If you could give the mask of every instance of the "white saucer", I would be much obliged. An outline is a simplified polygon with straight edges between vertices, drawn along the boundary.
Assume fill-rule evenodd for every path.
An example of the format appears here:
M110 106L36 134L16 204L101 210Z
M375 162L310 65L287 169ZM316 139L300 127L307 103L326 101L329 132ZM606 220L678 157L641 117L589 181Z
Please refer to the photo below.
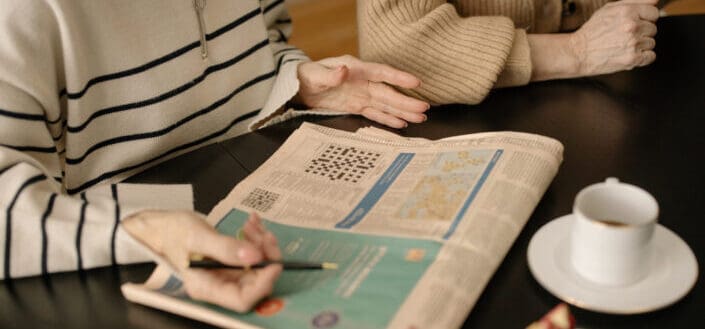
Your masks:
M655 227L652 243L653 250L650 261L650 273L643 279L633 284L622 286L605 286L590 282L575 273L569 259L569 239L573 218L570 214L549 222L537 231L530 241L527 254L529 268L536 280L546 289L557 297L580 308L599 312L617 314L633 314L649 312L671 305L686 295L692 288L697 280L698 272L697 261L692 251L684 241L670 230L660 225Z

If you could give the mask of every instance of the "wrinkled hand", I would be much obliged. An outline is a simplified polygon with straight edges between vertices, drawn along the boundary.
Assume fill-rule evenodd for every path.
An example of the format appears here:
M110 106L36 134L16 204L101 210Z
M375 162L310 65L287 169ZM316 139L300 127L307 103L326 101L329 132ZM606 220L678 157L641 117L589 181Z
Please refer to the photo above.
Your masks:
M571 44L579 63L579 75L594 75L611 73L623 70L629 70L635 67L648 65L656 59L656 55L654 51L655 43L654 37L657 32L655 22L659 16L659 11L655 6L658 0L623 0L609 3L597 11L593 15L582 27L571 35Z
M410 74L382 64L364 62L352 56L345 55L340 57L328 58L319 61L300 64L298 68L298 76L300 83L300 89L296 100L305 105L312 108L333 110L361 115L371 120L396 128L406 127L408 122L420 123L426 120L424 112L430 108L428 103L404 95L389 85L410 89L420 86L420 80Z
M250 265L266 260L280 260L281 255L275 236L264 227L257 215L252 214L242 229L246 240L239 240L219 233L209 226L200 214L187 211L141 211L122 221L122 227L132 236L171 263L179 271L187 293L192 298L216 304L240 312L247 312L261 299L271 294L274 283L282 271L281 265L273 264L261 269L255 269L246 271L225 269L219 270L191 269L187 267L192 255L202 255L230 265Z

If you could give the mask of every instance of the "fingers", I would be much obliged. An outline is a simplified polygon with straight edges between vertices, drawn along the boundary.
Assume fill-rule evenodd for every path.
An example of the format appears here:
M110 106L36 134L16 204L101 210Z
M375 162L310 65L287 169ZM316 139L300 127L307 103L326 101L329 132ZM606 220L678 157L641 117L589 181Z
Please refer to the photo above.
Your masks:
M609 2L597 12L605 11L618 14L619 16L655 22L660 17L659 9L655 6L658 1L656 0L621 0L623 1Z
M387 104L381 103L374 103L374 108L380 111L397 118L407 122L420 123L426 121L427 119L426 115L421 113L416 113L402 110L394 107Z
M638 24L637 30L637 34L642 36L649 37L654 37L657 33L657 28L655 24L650 22L643 21Z
M656 44L655 40L652 38L645 37L638 40L631 56L626 56L627 65L628 69L644 66L648 65L654 62L656 58L656 54L653 50Z
M653 51L644 51L642 54L641 62L637 65L640 66L644 66L648 65L652 63L656 60L656 53Z
M634 68L648 65L654 62L656 58L656 53L652 50L648 50L644 51L639 51L624 55L620 56L618 60L623 63L623 69L630 70Z
M314 63L304 63L299 66L299 78L301 82L299 96L303 103L311 107L341 111L356 114L361 114L370 119L395 128L402 128L407 126L407 122L419 123L427 120L427 116L423 113L431 107L429 103L407 96L396 90L391 86L396 86L404 88L414 88L420 86L420 80L408 73L396 69L388 65L364 62L352 56L345 55L340 57L326 58ZM252 241L260 245L261 233L257 234L256 227L246 230L252 234ZM340 72L331 67L341 67Z
M422 113L416 113L402 110L389 105L383 103L379 103L375 102L373 108L384 113L392 116L407 122L420 123L426 121L427 119L426 115Z
M271 294L274 283L282 271L282 266L278 264L273 264L261 269L244 271L234 270L209 270L187 269L182 274L186 291L192 298L209 302L240 312L247 312L261 299ZM240 241L221 235L217 237L208 235L209 239L221 239L212 243L204 241L205 245L200 249L203 254L225 262L228 257L231 264L245 263L254 264L254 258L249 259L241 254L242 250L248 250L252 248L259 252L260 258L257 262L265 259L276 260L282 259L276 238L263 224L260 218L253 212L243 227L243 232L247 241ZM238 257L231 259L232 253L220 254L223 248L238 250Z
M264 258L263 252L256 246L248 241L238 240L232 237L220 234L212 228L208 229L198 230L201 232L194 232L198 237L198 241L190 245L190 252L209 257L230 265L247 265L261 262Z
M350 66L352 78L364 79L376 82L383 82L400 87L410 89L420 86L421 82L418 78L411 74L394 68L388 65L362 61L353 56L347 55L339 57L320 61L326 63L342 62Z
M273 233L267 230L256 213L252 213L249 219L242 228L246 239L262 250L266 259L271 260L281 260L281 252L279 248L277 240Z
M344 55L339 57L327 58L317 62L329 67L341 65L347 65L351 70L351 78L356 79L363 79L378 82L383 82L404 88L417 88L422 82L412 74L396 69L388 65L363 61L351 55Z
M281 260L282 256L281 251L278 245L278 241L273 233L267 231L264 237L263 250L266 258L270 260Z
M372 106L387 113L409 122L419 123L426 121L426 116L422 113L429 109L429 104L402 94L389 86L381 83L370 83L368 87L371 96Z
M386 113L382 111L371 107L367 107L362 110L360 114L369 119L380 123L386 125L390 127L399 129L404 128L408 126L407 122L396 117L392 115Z
M410 112L418 113L422 113L429 109L430 105L427 103L417 99L405 95L387 85L380 83L370 83L368 86L371 97L376 101Z
M212 303L240 312L247 312L260 300L272 293L274 283L282 271L281 265L270 265L262 269L249 271L217 270L187 270L183 275L185 289L191 298Z
M390 66L383 64L363 62L361 68L365 79L376 82L383 82L403 88L412 89L420 86L421 82L419 79L409 73L395 69Z
M398 129L402 129L408 127L408 123L405 121L397 118L393 116L380 111L369 108L366 108L361 115L369 119L385 125L392 128Z
M654 22L659 18L659 9L652 5L637 5L635 6L634 6L636 11L637 11L639 18L643 20Z
M648 51L654 49L656 42L653 38L640 38L637 42L636 46L635 47L637 52L639 52Z

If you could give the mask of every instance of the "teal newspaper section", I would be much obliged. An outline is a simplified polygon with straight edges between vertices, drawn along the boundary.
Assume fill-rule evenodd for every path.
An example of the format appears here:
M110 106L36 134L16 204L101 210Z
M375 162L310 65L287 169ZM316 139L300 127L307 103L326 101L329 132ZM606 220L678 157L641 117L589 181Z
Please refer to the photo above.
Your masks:
M285 271L275 285L273 296L259 305L254 312L240 314L212 305L191 300L181 295L174 296L252 324L265 328L343 328L350 329L385 328L416 284L434 260L442 244L436 241L395 237L366 235L348 232L311 229L289 226L266 221L265 225L277 236L285 259L301 261L334 262L339 265L339 270ZM247 219L248 213L234 209L215 226L222 233L235 236Z

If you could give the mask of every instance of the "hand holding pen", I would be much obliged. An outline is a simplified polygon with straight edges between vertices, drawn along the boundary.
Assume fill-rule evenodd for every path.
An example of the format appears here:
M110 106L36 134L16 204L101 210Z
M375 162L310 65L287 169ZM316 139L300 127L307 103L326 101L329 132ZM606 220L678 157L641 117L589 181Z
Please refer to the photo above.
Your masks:
M281 253L275 236L265 228L257 215L253 214L243 226L244 240L221 234L207 224L202 215L188 211L142 211L128 217L122 221L122 228L147 248L158 262L170 268L181 280L187 293L191 298L216 304L240 312L247 312L261 299L271 294L273 287L283 268L282 264L278 263L281 259ZM237 271L218 269L203 270L189 267L191 255L200 255L224 264L242 266L249 264L259 264L267 266L250 266L250 271Z

